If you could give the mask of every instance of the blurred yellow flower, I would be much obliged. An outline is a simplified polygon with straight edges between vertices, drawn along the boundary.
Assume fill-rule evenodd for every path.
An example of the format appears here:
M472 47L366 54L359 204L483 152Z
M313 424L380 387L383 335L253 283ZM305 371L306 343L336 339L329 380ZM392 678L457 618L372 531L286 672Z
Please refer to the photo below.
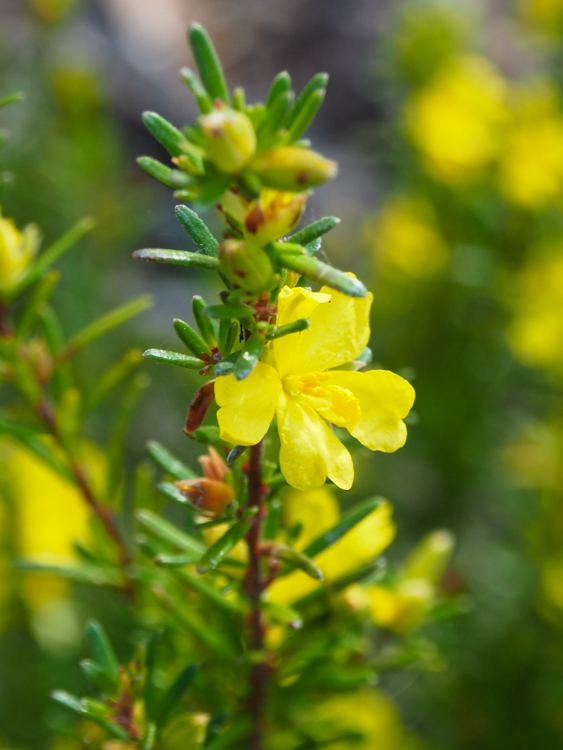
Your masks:
M548 85L537 84L518 94L514 104L512 121L507 134L506 143L499 166L499 177L501 190L508 199L529 209L539 208L551 202L559 202L563 196L563 115L557 93Z
M415 94L406 107L405 119L408 132L413 142L420 150L424 165L431 174L438 179L455 184L476 176L495 159L501 146L503 127L507 119L505 82L488 61L477 56L468 55L449 62L428 85Z
M508 339L516 355L527 365L550 369L561 374L563 369L563 244L551 248L550 253L529 263L512 287L511 298L515 316L508 328Z
M455 542L453 535L449 531L441 530L431 533L423 539L403 564L394 587L390 588L379 585L369 587L369 607L374 621L378 626L390 629L398 633L405 633L413 630L423 624L425 617L435 602L438 586L452 554Z
M380 505L334 544L315 557L315 561L323 572L325 582L330 582L379 556L384 549L394 540L396 528L392 518L392 505L387 501L383 501ZM324 501L318 492L295 493L291 500L290 518L292 523L303 520L304 530L310 537L307 542L320 535L333 526L337 519L335 512L338 503L327 490ZM288 604L316 589L321 584L301 571L297 571L277 579L267 591L268 600L282 604ZM320 522L315 533L310 518L316 513ZM319 506L324 506L321 511Z
M29 265L34 258L38 250L40 242L40 236L38 228L32 224L27 225L22 231L18 230L14 222L10 219L3 218L0 210L0 298L14 289L23 277Z
M431 205L420 199L403 196L398 196L389 202L383 209L376 223L374 233L374 246L377 256L386 264L413 278L426 278L440 273L446 266L449 256L446 244L438 230Z
M315 728L315 736L327 750L422 750L422 744L417 738L405 730L397 708L389 698L379 690L367 688L338 695L308 708L308 719ZM345 739L324 743L334 736L347 734L351 735L349 740Z
M414 391L408 382L391 372L380 370L357 372L331 369L352 361L363 351L369 339L369 313L372 297L352 298L325 287L318 294L299 287L292 289L286 286L279 294L277 324L282 325L307 317L311 324L307 330L276 339L266 354L269 363L260 362L248 378L240 382L232 375L217 378L215 389L221 438L237 445L254 445L263 438L276 414L281 444L280 467L287 482L296 489L305 491L321 486L328 476L338 487L349 489L353 482L354 472L351 455L328 425L327 421L346 429L369 449L392 452L405 445L406 427L403 421L414 401Z
M563 33L563 0L522 0L521 4L522 14L525 21L531 26L545 33L557 35Z
M337 523L340 513L339 505L333 493L326 486L305 493L295 490L290 492L284 499L283 504L284 518L286 527L290 528L298 523L302 525L302 530L294 545L296 549L301 550L317 537L332 527Z
M298 193L284 192L263 188L258 199L251 201L247 199L235 188L230 190L222 195L220 208L225 216L227 221L242 231L246 239L253 240L260 245L279 239L293 230L300 220L304 210L308 194L304 192Z

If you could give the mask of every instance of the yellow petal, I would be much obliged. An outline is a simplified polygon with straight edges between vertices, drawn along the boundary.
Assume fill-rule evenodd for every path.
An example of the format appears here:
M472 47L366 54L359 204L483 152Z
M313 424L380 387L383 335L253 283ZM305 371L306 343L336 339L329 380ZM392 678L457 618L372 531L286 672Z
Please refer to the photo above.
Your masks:
M353 360L361 353L368 343L370 334L369 323L369 312L373 296L370 292L363 298L353 298L324 287L322 292L330 292L331 300L329 304L319 305L311 313L309 317L311 325L308 330L301 332L293 347L293 359L290 370L282 374L302 374L314 371L321 371L347 363Z
M402 420L409 413L415 398L414 390L408 381L391 372L382 370L374 370L369 372L331 371L331 382L351 392L359 401L361 412L359 420L354 424L346 427L350 433L371 450L377 450L385 452L392 452L403 446L406 440L407 430Z
M279 397L277 412L279 433L281 442L280 459L280 468L287 482L296 489L306 491L322 486L328 477L338 486L343 489L348 489L352 486L354 475L352 460L348 451L336 437L323 419L306 403L284 392Z
M301 287L290 288L285 285L278 296L278 312L276 322L278 326L293 322L302 318L309 318L314 310L320 305L325 305L331 301L330 295L312 292ZM274 340L273 344L277 368L282 377L290 372L297 345L302 333L296 333Z
M287 529L298 523L302 524L302 531L294 545L296 549L301 550L310 542L318 536L334 526L337 522L339 517L339 508L337 500L331 491L326 486L306 492L291 491L283 501L284 519Z
M277 401L282 388L281 381L276 371L269 365L259 362L253 372L246 379L239 381L232 375L217 378L215 385L215 398L220 408L217 415L221 438L226 441L240 445L255 445L264 437L274 416Z

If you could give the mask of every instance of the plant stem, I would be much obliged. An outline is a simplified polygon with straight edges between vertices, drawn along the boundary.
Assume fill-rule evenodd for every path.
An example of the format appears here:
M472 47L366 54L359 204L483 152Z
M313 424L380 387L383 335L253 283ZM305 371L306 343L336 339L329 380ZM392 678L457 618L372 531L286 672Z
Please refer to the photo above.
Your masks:
M46 400L42 399L36 406L37 413L41 416L58 445L64 450L69 460L71 470L77 484L87 504L95 515L100 519L108 535L114 542L117 548L121 565L125 568L130 564L131 560L130 554L115 521L115 515L111 509L97 500L89 484L82 467L69 454L60 440L55 415Z
M260 510L252 519L251 526L246 536L249 553L249 563L245 580L245 589L251 602L251 610L249 616L249 645L252 651L260 652L264 650L264 634L260 602L265 585L261 570L261 527L264 515L262 484L262 462L264 442L262 441L256 445L251 447L248 474L248 507L256 507ZM251 686L248 707L254 721L253 729L250 739L249 750L262 750L263 725L266 690L269 668L264 660L253 665L250 678Z

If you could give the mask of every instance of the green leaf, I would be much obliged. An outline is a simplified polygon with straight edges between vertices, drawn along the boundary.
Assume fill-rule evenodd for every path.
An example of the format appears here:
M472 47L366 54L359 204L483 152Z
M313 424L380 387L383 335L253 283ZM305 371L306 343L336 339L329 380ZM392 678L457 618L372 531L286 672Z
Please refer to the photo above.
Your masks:
M321 570L311 558L302 552L300 552L287 545L281 544L274 544L269 554L284 562L291 567L296 569L300 569L312 578L316 580L323 580L323 575Z
M215 447L220 448L229 447L230 444L220 438L220 434L219 427L215 425L206 425L199 428L195 431L189 434L190 439L192 439L204 445L212 445Z
M143 353L143 357L159 362L172 364L180 367L197 370L201 369L205 364L203 360L179 353L165 350L153 349L149 349Z
M79 698L64 691L57 690L52 692L51 696L54 701L77 714L84 715L85 711L84 707Z
M171 454L166 448L156 441L148 441L147 448L149 454L156 464L166 472L178 480L187 479L194 479L198 475L194 472L181 461Z
M199 574L204 574L210 570L214 570L222 561L244 537L250 528L250 524L246 521L241 520L230 527L223 536L218 539L205 553L197 565L197 570Z
M201 555L205 552L205 546L195 538L181 531L175 526L156 514L148 510L144 509L137 512L137 517L141 525L159 539L180 550L191 553L197 553Z
M69 341L66 350L59 356L64 359L73 356L94 341L149 308L153 305L153 298L149 295L143 295L107 313L75 334Z
M223 357L228 356L239 339L240 333L240 327L238 322L234 321L229 324L226 334L225 341L223 346L222 353Z
M52 468L55 472L67 479L74 481L74 478L69 468L50 447L42 433L30 427L21 424L12 420L4 415L0 414L0 434L6 434L13 438Z
M115 683L117 683L119 672L119 663L105 631L100 623L95 620L91 620L87 623L86 630L86 635L89 646L95 661Z
M174 319L173 324L175 332L188 349L198 358L204 353L211 357L211 350L207 343L186 323L179 319Z
M308 319L302 318L287 324L276 327L266 335L266 340L268 341L305 330L309 327L310 323Z
M214 323L210 318L205 316L204 311L207 307L205 302L202 297L195 295L192 300L192 311L196 324L199 329L202 336L207 343L213 350L217 345L217 341L218 331Z
M209 169L207 178L202 188L195 206L198 210L203 212L211 209L219 202L221 197L231 185L233 181L233 176Z
M8 95L6 95L0 98L0 107L2 107L10 104L19 102L26 98L24 92L16 92Z
M196 553L179 555L172 555L161 553L154 558L154 563L166 567L184 567L190 565L194 565L201 559L201 555Z
M26 337L32 328L38 316L39 310L43 304L49 300L53 293L60 279L60 274L56 271L51 271L44 276L35 286L20 316L16 330L16 336L21 341Z
M173 169L163 164L154 158L145 156L137 157L137 164L146 172L151 176L170 188L175 190L184 189L196 186L200 184L200 180L196 177L186 173L178 169Z
M308 606L331 595L343 590L354 584L369 579L369 583L377 583L384 577L386 570L386 564L382 557L367 564L355 569L331 582L320 586L313 591L294 602L292 606L298 609Z
M263 350L265 342L265 335L258 333L254 333L249 337L240 353L235 366L234 373L236 379L240 381L248 377L256 367Z
M289 113L284 124L287 130L291 130L292 126L306 106L310 97L317 91L325 89L328 82L328 74L324 73L319 73L314 76L307 84L297 99L293 108Z
M275 101L266 109L266 115L262 121L259 129L257 135L260 145L263 149L269 138L276 134L293 103L294 95L292 91L285 91L276 97Z
M134 368L138 366L142 360L142 352L137 349L133 349L128 352L115 364L106 371L95 383L85 397L82 410L83 414L87 414L102 401L103 401L112 390L127 378Z
M41 278L46 271L68 251L84 236L94 228L95 224L94 220L88 217L81 220L77 223L61 237L40 254L37 260L31 267L27 273L10 295L10 299L14 299L18 297L31 285Z
M175 212L179 222L198 248L204 255L216 258L218 254L219 243L211 233L206 225L200 218L195 211L186 206L179 205L175 207Z
M286 605L281 605L274 602L264 601L260 603L260 607L269 617L273 621L280 624L289 626L296 629L302 627L303 623L303 619L300 613L293 608Z
M144 735L141 739L140 746L140 750L152 750L156 741L157 727L156 723L149 723L146 728Z
M276 259L281 267L296 271L307 278L320 284L328 286L352 297L366 297L367 290L363 283L339 270L322 262L315 258L303 255L279 253Z
M238 350L225 357L219 362L214 365L214 372L215 376L219 377L228 375L234 372L241 350Z
M200 509L193 505L183 492L182 493L176 485L166 482L160 482L157 486L158 491L169 499L189 507L197 512L201 512Z
M213 103L211 98L200 81L195 73L190 68L184 67L180 70L180 77L184 84L188 87L192 94L201 113L206 114L210 113L213 109Z
M207 306L202 310L202 314L209 318L221 320L233 320L231 319L247 320L252 317L253 312L251 308L243 304L226 304L222 305L217 305Z
M80 661L80 666L86 678L102 692L108 695L113 695L115 692L117 684L100 665L93 661L88 659Z
M380 497L375 497L359 504L342 515L336 525L312 541L302 552L309 557L314 557L327 548L332 545L370 514L378 508L385 500Z
M341 223L340 218L329 216L316 221L300 230L289 237L291 242L305 246L327 233Z
M323 88L313 92L304 103L298 114L295 116L291 125L288 129L287 140L290 144L299 139L312 122L324 100L326 92Z
M229 96L225 78L218 54L206 30L198 23L192 23L188 33L189 42L203 84L212 99L219 99L228 104Z
M277 538L281 526L282 502L279 498L274 498L267 504L268 512L263 525L263 531L262 535L265 540L272 540Z
M217 260L209 256L194 252L163 249L142 249L136 251L132 254L133 258L145 261L161 263L165 263L209 270L219 271L219 264Z
M291 88L291 75L286 71L282 71L274 78L268 94L266 105L267 108L271 108L278 97L288 92Z
M132 741L129 735L123 728L107 719L105 716L107 709L105 705L87 698L81 700L74 696L64 691L57 690L50 694L54 701L77 714L88 718L99 724L104 728L114 737L125 742Z
M159 143L173 156L179 156L183 154L186 144L186 139L182 132L176 128L164 118L154 112L147 111L142 114L142 120L144 125Z
M246 97L244 89L241 87L236 87L233 92L233 101L232 105L235 110L242 112L244 112L246 108Z
M185 668L178 676L162 696L155 709L153 717L159 725L164 725L169 717L170 713L174 708L185 692L191 684L199 668L195 663Z
M106 586L122 588L125 582L125 576L119 568L102 567L87 563L78 563L68 564L64 562L58 563L52 555L37 555L32 558L18 559L13 566L20 570L53 574L59 577L79 583L97 586Z

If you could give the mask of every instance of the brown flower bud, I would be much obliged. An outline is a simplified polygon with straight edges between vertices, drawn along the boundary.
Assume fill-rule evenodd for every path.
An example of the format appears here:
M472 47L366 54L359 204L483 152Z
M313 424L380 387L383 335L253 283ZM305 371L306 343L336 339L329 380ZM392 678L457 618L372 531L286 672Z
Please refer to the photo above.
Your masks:
M230 486L224 482L204 477L191 480L182 480L175 483L178 488L189 500L191 504L202 510L203 512L219 516L222 515L225 509L235 498L234 492Z

